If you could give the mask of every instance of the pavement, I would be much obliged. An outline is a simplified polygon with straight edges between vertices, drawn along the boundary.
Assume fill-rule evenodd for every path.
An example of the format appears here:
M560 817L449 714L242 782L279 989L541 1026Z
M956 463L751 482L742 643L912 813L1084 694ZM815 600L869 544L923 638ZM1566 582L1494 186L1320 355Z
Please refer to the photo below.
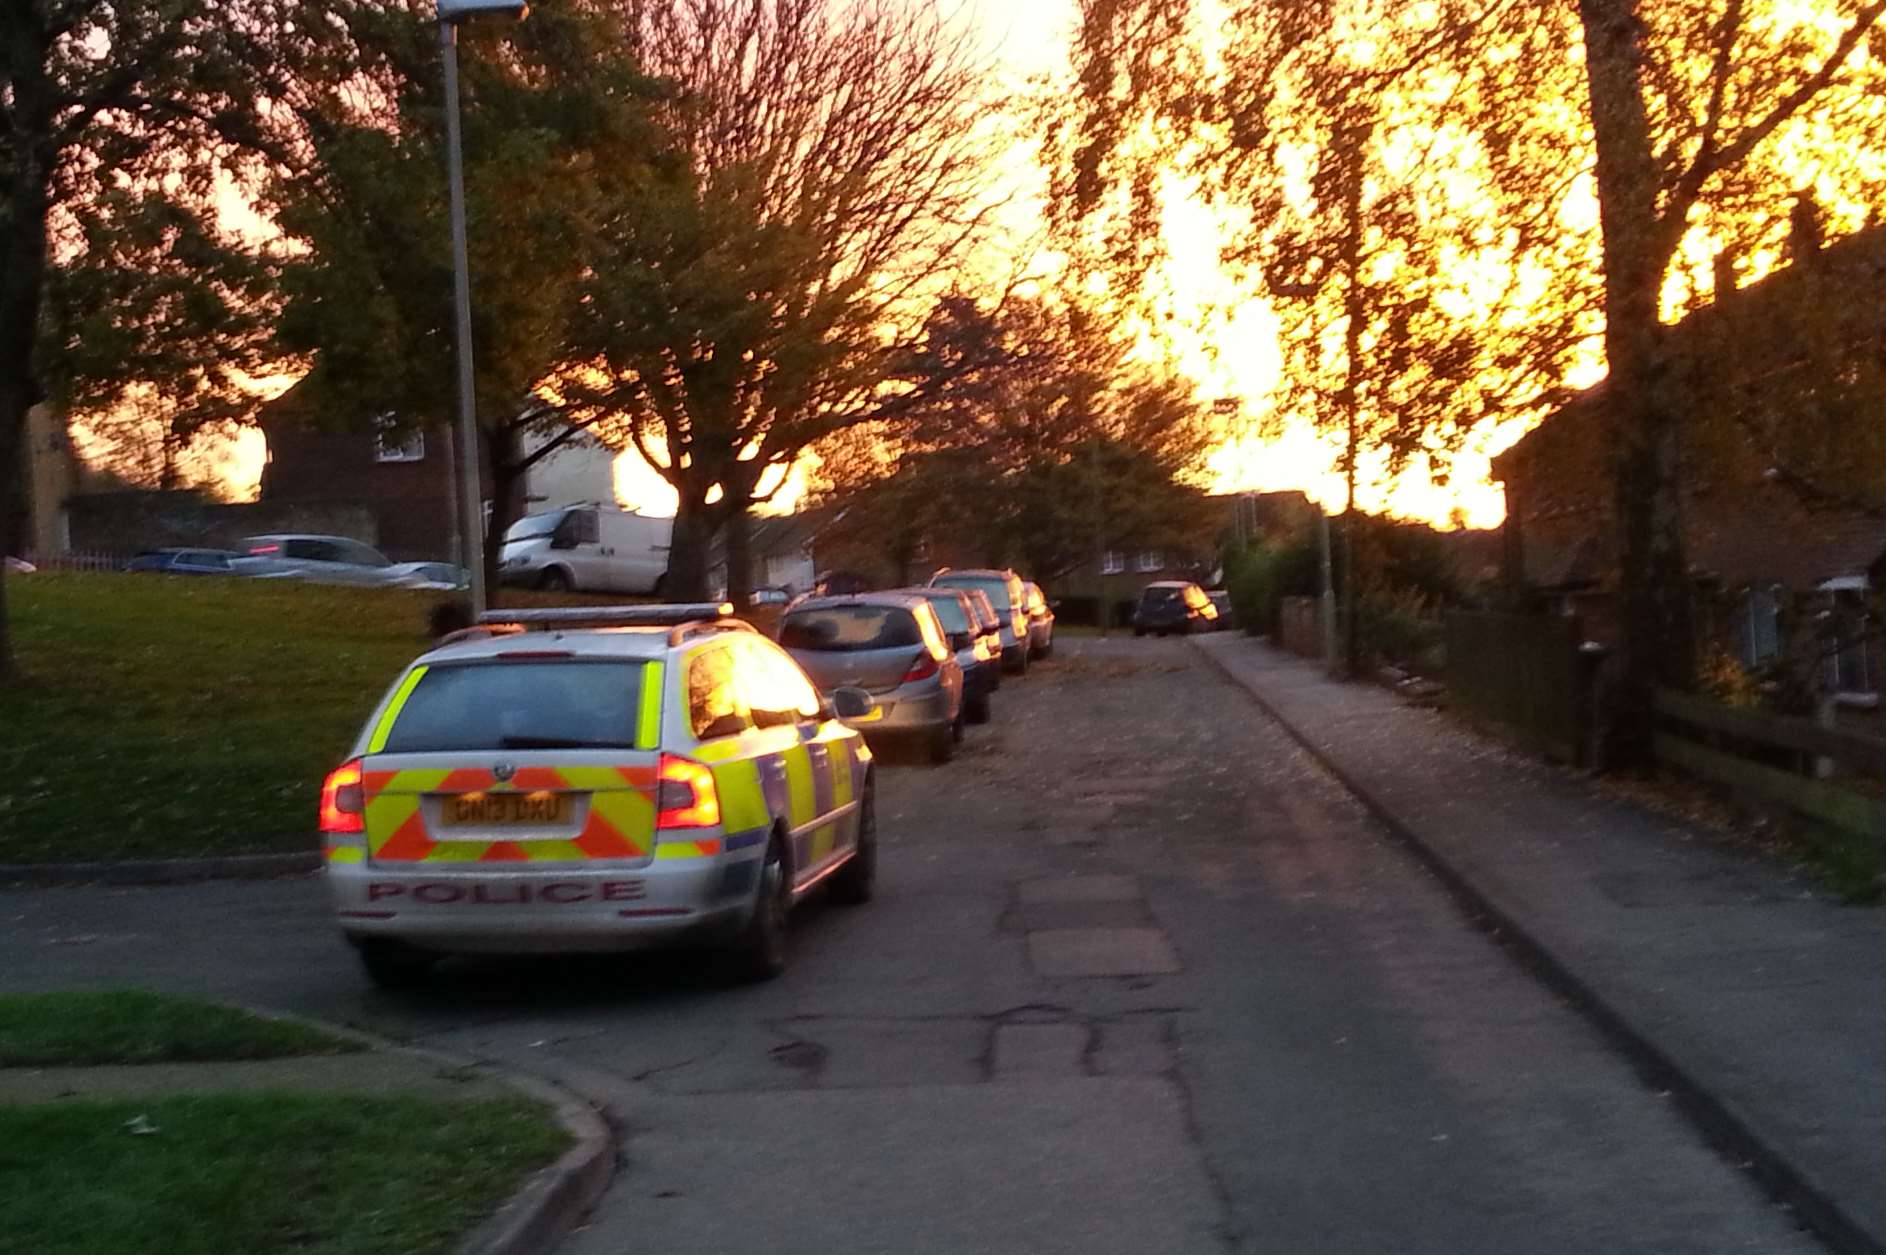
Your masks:
M1195 639L1196 646L1356 795L1534 970L1589 1017L1730 1156L1739 1158L1829 1246L1840 1251L1886 1252L1886 910L1844 906L1798 869L1722 845L1682 825L1599 792L1589 781L1499 746L1434 710L1412 706L1381 687L1331 682L1316 664L1246 637L1224 634Z

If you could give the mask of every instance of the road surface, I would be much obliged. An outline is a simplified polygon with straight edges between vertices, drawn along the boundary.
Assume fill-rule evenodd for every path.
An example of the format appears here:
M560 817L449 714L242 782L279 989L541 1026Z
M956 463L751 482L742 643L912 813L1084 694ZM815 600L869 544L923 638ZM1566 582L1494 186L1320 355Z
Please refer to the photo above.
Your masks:
M690 956L449 965L425 992L401 997L370 990L332 929L313 880L115 890L49 889L0 893L1 989L135 984L323 1016L547 1074L603 1103L624 1137L621 1171L600 1209L564 1248L571 1255L680 1251L1159 1255L1184 1252L1603 1253L1807 1252L1818 1249L1586 1027L1459 914L1445 894L1354 803L1183 641L1062 639L1056 659L996 695L996 717L947 768L897 762L882 771L880 894L868 907L815 906L797 922L791 970L768 986L729 989Z

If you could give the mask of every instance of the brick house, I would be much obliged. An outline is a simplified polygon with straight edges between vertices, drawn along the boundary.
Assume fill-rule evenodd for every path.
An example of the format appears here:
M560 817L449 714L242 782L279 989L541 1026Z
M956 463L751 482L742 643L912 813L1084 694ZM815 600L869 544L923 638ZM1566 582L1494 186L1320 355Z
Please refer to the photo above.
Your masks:
M1837 363L1876 361L1886 349L1886 320L1878 300L1831 300L1830 295L1886 291L1886 229L1868 228L1740 290L1726 290L1713 302L1668 329L1677 381L1690 407L1684 449L1683 537L1696 586L1697 622L1705 651L1719 650L1752 669L1777 660L1808 622L1833 622L1839 638L1827 661L1829 688L1862 696L1876 691L1865 601L1886 579L1886 517L1801 491L1760 437L1764 430L1785 429L1792 407L1818 403L1815 374L1844 373ZM1502 576L1510 599L1578 616L1587 639L1616 643L1616 537L1609 460L1609 385L1601 383L1574 398L1493 461L1493 478L1504 486L1508 515L1503 531ZM1737 418L1760 405L1768 428ZM1854 421L1886 423L1886 394L1877 411Z

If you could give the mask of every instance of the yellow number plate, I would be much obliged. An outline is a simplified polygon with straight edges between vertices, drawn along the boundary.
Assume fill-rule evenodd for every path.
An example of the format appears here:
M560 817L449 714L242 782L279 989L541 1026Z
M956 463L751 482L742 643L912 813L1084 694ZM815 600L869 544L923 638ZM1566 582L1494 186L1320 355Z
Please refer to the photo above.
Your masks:
M480 793L446 796L442 799L441 818L444 826L465 826L490 827L563 825L569 822L571 811L571 795L564 793L532 792L528 793Z

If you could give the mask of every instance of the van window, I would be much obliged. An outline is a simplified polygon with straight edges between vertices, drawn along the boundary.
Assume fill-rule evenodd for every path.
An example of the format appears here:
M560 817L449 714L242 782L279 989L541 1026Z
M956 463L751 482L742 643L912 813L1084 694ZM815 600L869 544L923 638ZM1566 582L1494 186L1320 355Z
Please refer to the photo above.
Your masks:
M557 527L554 544L559 548L567 548L582 544L591 544L599 542L599 523L596 511L587 509L576 509L567 512Z

